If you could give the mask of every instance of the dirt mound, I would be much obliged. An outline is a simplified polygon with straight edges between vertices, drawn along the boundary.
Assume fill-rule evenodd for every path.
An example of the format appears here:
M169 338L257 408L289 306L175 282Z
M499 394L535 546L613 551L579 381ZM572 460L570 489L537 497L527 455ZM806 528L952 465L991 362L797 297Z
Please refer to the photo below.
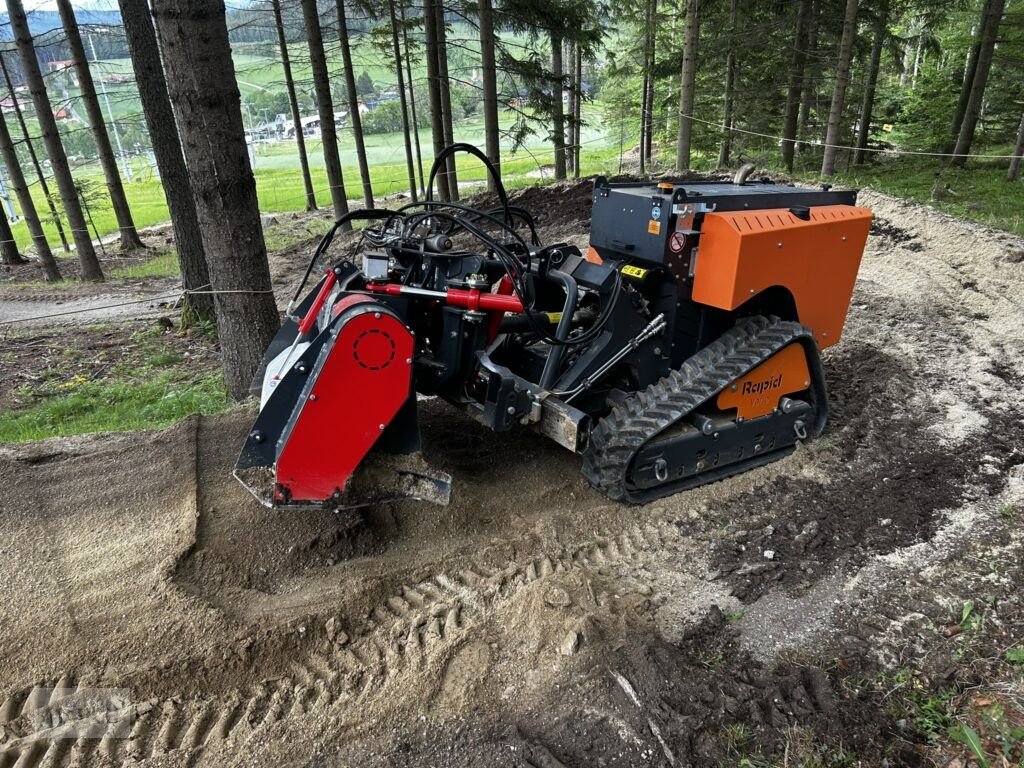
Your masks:
M353 514L274 512L260 507L228 474L252 415L243 410L146 435L102 436L2 449L0 456L0 574L11 596L0 608L0 766L82 764L209 765L277 764L609 766L736 764L814 754L821 744L841 744L865 764L919 765L925 738L889 712L890 680L911 658L936 686L961 684L946 662L957 648L942 632L974 598L999 622L990 642L1010 643L1021 623L1019 510L1024 502L1024 414L1018 390L1024 378L1024 315L1018 306L1024 266L1014 260L1016 240L868 191L861 196L881 222L871 237L843 341L825 352L832 420L824 438L769 466L643 507L621 507L590 490L579 474L579 459L531 432L495 435L434 399L422 402L425 455L455 477L453 503L446 509L404 502ZM585 240L589 181L521 193L549 233ZM97 685L129 689L90 728L92 738L62 739L46 729L71 691Z

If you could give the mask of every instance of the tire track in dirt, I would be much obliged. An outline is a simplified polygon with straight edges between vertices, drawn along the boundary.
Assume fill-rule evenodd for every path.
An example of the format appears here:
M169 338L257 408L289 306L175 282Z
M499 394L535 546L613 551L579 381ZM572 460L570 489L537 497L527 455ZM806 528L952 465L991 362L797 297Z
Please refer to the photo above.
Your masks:
M72 742L61 729L60 703L73 693L95 684L66 675L50 687L48 680L15 693L0 707L0 728L4 728L7 744L0 744L0 768L68 767L88 764L98 756L111 763L135 761L174 752L191 753L217 742L247 740L278 721L320 711L341 700L359 701L372 696L384 682L461 642L472 629L525 586L554 575L594 567L625 566L630 572L644 568L647 559L682 543L683 537L673 522L663 521L631 526L627 531L574 548L509 563L498 569L475 565L454 573L440 573L401 588L377 606L352 638L329 652L312 653L292 663L291 674L262 682L253 688L211 698L146 700L96 717L77 727L81 736ZM50 725L44 730L31 730L40 723ZM130 726L129 738L122 736Z

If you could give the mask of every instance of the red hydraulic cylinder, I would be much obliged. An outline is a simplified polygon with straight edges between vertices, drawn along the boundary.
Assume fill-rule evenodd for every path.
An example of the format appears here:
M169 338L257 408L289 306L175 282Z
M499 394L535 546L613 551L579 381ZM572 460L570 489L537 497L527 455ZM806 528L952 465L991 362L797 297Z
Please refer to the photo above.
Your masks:
M397 296L401 295L418 296L441 300L452 306L462 307L473 311L504 312L522 313L523 309L522 301L515 295L494 294L473 289L450 288L446 291L437 291L412 287L393 283L369 283L366 290Z
M327 270L323 284L306 314L300 322L298 328L299 336L304 336L311 329L315 322L316 318L337 280L337 276L333 270Z

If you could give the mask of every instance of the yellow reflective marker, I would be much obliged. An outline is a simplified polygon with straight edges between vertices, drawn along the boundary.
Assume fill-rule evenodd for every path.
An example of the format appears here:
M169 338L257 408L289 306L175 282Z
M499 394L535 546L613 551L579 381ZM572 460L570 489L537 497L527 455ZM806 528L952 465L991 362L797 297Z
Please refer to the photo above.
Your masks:
M649 270L630 265L626 265L621 270L622 274L639 279L643 278Z

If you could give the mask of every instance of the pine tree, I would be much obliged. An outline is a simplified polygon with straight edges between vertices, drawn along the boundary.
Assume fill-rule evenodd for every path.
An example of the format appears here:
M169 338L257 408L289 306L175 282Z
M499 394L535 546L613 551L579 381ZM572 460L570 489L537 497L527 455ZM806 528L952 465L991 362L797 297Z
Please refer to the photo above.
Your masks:
M981 112L993 59L994 51L1005 5L1005 0L991 0L984 8L988 15L983 19L979 33L979 46L976 69L970 94L957 142L954 148L953 166L964 167L972 145L976 128Z
M440 0L423 0L425 51L430 109L433 151L436 158L446 147L442 101L441 79L438 50L440 46L439 42L437 6ZM453 200L451 190L454 185L454 178L450 186L448 170L442 170L436 180L439 200L446 201Z
M486 154L500 174L500 153L497 72L496 66L494 12L492 0L478 0L477 9L481 55L481 78L482 82L484 127ZM494 192L496 183L488 174L488 189Z
M783 124L781 152L782 151L783 164L787 171L792 172L793 168L802 91L805 86L806 51L809 41L813 10L813 0L801 0L796 9L797 19L790 70Z
M677 138L676 161L676 170L689 170L691 164L692 120L695 97L700 16L700 0L686 0L686 12L684 32L684 46L681 73L679 114L680 120Z
M321 24L316 0L301 0L306 29L314 85L318 106L321 139L326 171L335 217L339 218L349 212L340 160L329 74L326 61Z
M64 251L70 251L68 240L42 167L32 141L16 92L12 83L4 56L0 52L0 67L6 87L12 102L12 109L18 122L23 142L27 150L42 192L50 212L50 218L56 229Z
M888 7L887 1L883 0L877 9L873 33L873 40L859 122L854 163L859 165L863 164L868 153L865 150L868 143L881 61L882 51L887 37Z
M222 0L153 0L153 12L167 76L168 89L192 187L213 290L216 294L217 324L225 382L233 398L246 398L254 375L279 326L256 195L255 180L250 166L239 97Z
M285 83L299 158L305 193L306 203L305 207L306 211L313 211L317 209L315 193L311 177L307 151L295 84L292 71L291 63L280 5L280 0L272 0L272 9L274 16Z
M22 0L7 0L8 14L21 62L23 72L31 93L44 144L60 194L66 218L74 240L81 269L81 279L92 281L102 281L104 277L88 231L77 188L61 141L30 31Z
M160 58L156 34L148 5L131 0L119 0L119 6L142 107L174 232L176 250L185 291L205 291L209 289L210 279L195 203L169 96L166 78ZM215 307L213 296L207 293L196 293L187 296L187 312L201 319L215 319Z
M826 140L821 171L822 176L834 175L839 146L842 136L842 119L845 103L845 97L850 77L850 69L856 31L856 20L858 9L858 0L847 0L844 18L843 31L838 54L836 76L826 135Z
M80 88L81 97L102 168L113 211L118 224L120 248L123 252L145 248L137 231L125 193L103 114L101 109L76 18L70 0L57 0L57 5Z
M363 133L356 81L353 66L345 4L345 0L336 0L339 34L342 56L347 99L349 110L349 123L352 129L366 208L370 209L374 207L373 193Z
M390 30L403 128L405 151L410 192L413 202L418 201L411 135L417 128L410 120L408 104L408 98L405 87L405 75L403 68L399 23L395 8L395 0L388 0L388 7Z
M0 151L8 173L8 179L14 191L41 264L45 281L61 281L61 274L45 235L19 161L5 118L0 112ZM0 211L0 218L6 219L6 215ZM13 243L13 233L10 238Z

